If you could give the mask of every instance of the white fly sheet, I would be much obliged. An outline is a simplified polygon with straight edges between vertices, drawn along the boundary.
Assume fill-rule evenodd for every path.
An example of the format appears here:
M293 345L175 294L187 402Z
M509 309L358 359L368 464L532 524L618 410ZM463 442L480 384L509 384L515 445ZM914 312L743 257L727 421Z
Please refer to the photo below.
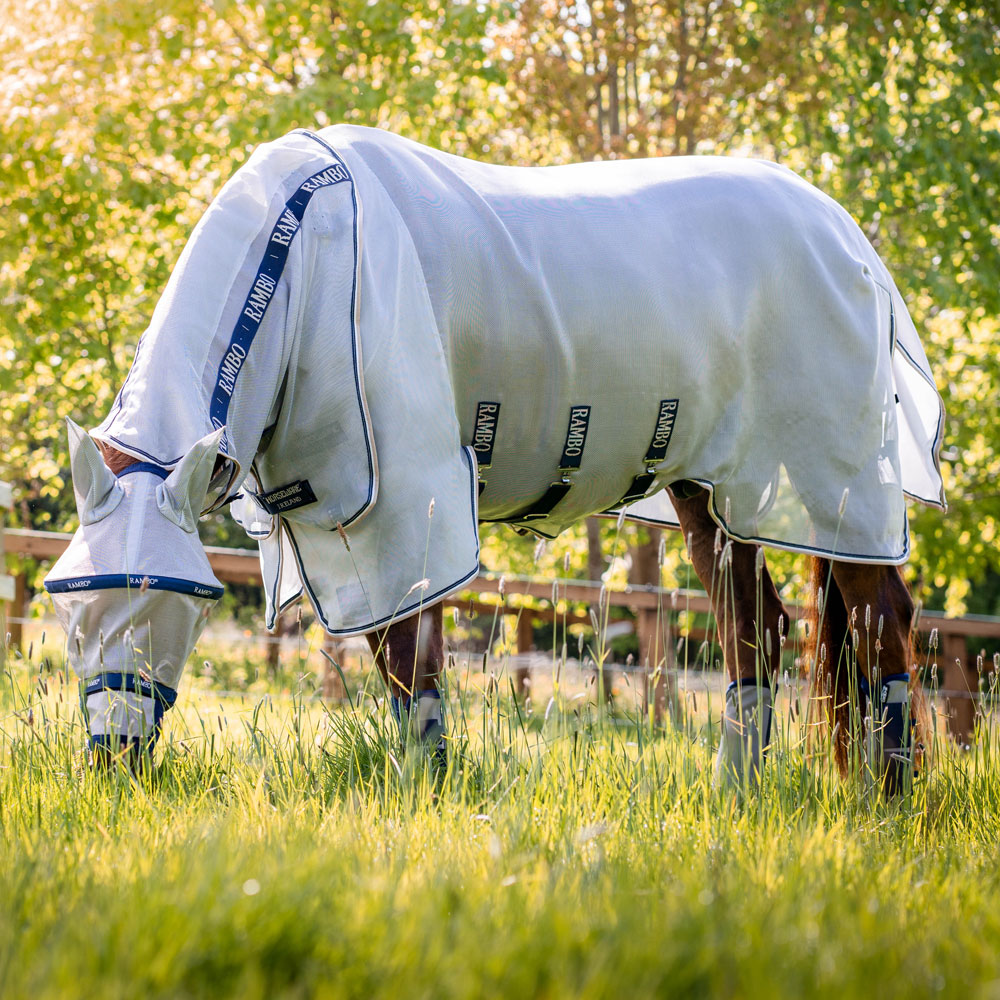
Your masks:
M711 489L713 515L733 538L857 561L899 563L909 554L904 494L935 505L944 503L937 457L944 411L915 330L889 274L852 219L830 199L780 166L748 159L674 158L543 168L498 167L454 157L377 130L340 125L317 133L299 132L260 147L224 188L198 225L143 336L128 381L95 436L145 461L171 469L197 440L219 427L231 475L209 493L208 507L220 506L246 481L233 511L260 546L271 617L305 590L331 633L362 633L461 587L478 569L477 519L505 520L551 536L588 513L618 509L656 523L676 523L663 486L684 478Z

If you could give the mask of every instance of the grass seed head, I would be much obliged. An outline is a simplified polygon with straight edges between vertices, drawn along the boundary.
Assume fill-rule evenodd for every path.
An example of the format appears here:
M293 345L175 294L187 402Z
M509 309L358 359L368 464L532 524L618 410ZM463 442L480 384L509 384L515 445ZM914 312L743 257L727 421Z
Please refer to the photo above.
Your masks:
M343 527L342 523L338 521L336 526L338 534L346 549L349 553L351 551L348 537Z

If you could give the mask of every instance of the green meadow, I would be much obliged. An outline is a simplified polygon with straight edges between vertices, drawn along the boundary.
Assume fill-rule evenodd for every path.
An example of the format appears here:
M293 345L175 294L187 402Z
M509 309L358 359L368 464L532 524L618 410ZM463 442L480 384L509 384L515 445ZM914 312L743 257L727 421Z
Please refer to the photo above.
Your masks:
M673 722L656 727L634 699L607 708L585 682L575 690L563 679L526 707L478 662L451 665L447 683L452 749L448 773L436 776L412 747L406 753L371 677L347 676L352 703L325 708L303 674L251 685L245 693L219 695L200 677L186 682L148 774L92 773L84 765L76 686L49 660L12 659L4 676L0 761L0 997L22 997L610 997L991 996L1000 992L1000 762L988 728L968 754L935 739L935 765L900 799L887 802L858 775L845 782L835 774L821 744L807 743L791 690L778 696L776 737L760 789L720 792L710 782L718 703L692 693Z

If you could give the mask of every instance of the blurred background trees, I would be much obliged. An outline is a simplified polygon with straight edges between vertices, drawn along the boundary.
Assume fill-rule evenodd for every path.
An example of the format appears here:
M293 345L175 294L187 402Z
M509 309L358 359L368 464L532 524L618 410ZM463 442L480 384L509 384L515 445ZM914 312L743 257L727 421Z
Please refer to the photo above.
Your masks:
M802 173L849 209L892 269L920 328L949 412L943 455L951 506L948 515L913 508L915 578L930 604L998 611L996 523L1000 516L997 328L1000 306L997 205L1000 182L1000 21L994 4L964 2L751 0L617 2L389 0L335 3L221 0L4 0L0 29L0 129L0 475L19 487L21 524L62 529L73 523L62 422L66 414L92 427L106 411L185 237L218 188L258 142L296 128L346 121L389 128L450 151L495 162L527 164L629 156L720 153L766 156ZM588 531L582 526L541 550L501 528L484 533L484 559L516 572L565 566L587 576ZM648 561L656 539L629 527L612 566L607 536L603 569L619 576ZM678 539L670 536L663 559L666 583L683 583ZM775 563L794 587L796 561L778 556Z

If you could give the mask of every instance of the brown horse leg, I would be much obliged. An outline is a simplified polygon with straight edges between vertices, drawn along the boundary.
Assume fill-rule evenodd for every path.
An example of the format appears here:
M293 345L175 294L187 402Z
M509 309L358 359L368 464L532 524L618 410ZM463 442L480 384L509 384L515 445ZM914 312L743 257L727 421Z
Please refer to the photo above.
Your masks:
M698 577L710 595L730 683L722 718L722 737L716 762L716 780L740 778L745 771L751 779L756 776L769 737L772 695L780 664L780 624L789 620L757 545L728 541L718 535L718 528L708 512L708 492L703 490L685 498L672 492L673 504L687 541L689 554Z
M366 636L377 666L389 687L394 713L399 721L409 718L409 726L421 741L432 745L435 760L443 764L445 751L444 730L437 680L443 661L444 650L443 633L443 607L438 604Z
M900 791L908 772L912 772L914 757L913 743L923 729L926 718L926 704L918 686L914 682L911 630L914 602L898 568L894 566L833 562L832 575L843 601L847 617L847 640L853 646L858 670L869 690L872 716L868 724L869 765L888 791ZM906 730L905 719L912 715L916 732L911 736ZM838 651L829 651L827 655L836 656Z

